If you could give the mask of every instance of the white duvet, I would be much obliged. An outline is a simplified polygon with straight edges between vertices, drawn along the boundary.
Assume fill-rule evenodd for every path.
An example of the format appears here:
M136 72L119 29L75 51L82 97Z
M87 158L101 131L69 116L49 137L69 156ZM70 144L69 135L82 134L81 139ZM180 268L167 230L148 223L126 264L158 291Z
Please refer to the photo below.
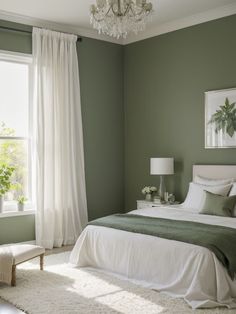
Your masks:
M93 267L112 272L143 286L167 293L174 297L181 297L185 299L192 308L206 307L225 306L229 308L236 308L236 280L232 281L224 267L212 252L205 248L187 243L164 239L147 235L139 234L103 227L90 225L86 227L80 236L70 256L70 262L76 266L85 267ZM180 206L172 207L160 207L135 210L129 213L147 216L167 218L174 220L186 220L230 227L236 229L236 218L221 217L196 214Z

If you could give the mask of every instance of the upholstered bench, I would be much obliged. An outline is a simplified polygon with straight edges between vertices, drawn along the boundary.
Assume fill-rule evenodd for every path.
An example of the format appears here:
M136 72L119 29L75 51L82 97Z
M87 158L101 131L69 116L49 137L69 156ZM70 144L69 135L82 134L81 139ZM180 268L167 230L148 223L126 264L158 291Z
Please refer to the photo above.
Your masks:
M43 270L43 266L45 250L44 248L39 246L27 244L24 244L20 245L12 245L10 246L12 253L13 257L12 274L11 286L16 286L16 266L22 263L30 260L36 257L40 257L40 270Z

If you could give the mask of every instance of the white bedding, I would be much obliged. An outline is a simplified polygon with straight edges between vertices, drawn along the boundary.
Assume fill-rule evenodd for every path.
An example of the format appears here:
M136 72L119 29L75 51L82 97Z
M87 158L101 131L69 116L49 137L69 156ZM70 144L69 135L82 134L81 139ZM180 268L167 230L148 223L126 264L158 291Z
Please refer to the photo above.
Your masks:
M91 225L86 227L80 236L70 256L70 262L76 266L85 267L93 267L98 268L118 274L125 278L149 288L155 289L169 294L175 297L183 297L192 308L206 307L225 306L232 308L236 308L236 280L232 281L226 270L212 252L205 248L190 244L151 236ZM147 216L166 218L176 220L186 220L231 227L236 229L236 218L222 217L203 215L197 214L190 211L179 206L172 207L160 207L135 210L129 213Z

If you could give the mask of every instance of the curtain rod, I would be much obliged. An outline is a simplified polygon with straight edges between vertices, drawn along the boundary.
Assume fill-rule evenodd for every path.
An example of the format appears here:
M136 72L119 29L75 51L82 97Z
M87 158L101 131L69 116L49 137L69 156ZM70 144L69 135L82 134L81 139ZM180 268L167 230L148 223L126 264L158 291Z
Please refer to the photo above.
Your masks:
M0 24L0 29L8 30L11 31L15 31L25 33L32 34L32 31L20 29L15 28L11 27L1 26ZM77 42L81 42L82 41L82 37L77 36ZM67 33L65 34L69 34L71 33Z

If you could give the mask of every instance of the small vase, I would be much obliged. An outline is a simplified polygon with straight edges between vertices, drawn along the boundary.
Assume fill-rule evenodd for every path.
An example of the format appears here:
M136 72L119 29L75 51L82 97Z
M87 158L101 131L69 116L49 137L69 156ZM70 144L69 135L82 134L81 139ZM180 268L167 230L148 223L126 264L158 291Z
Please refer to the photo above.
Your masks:
M3 206L4 200L3 196L0 196L0 213L4 212L3 211Z
M18 203L18 211L24 211L24 204L20 203Z
M152 201L152 195L150 194L146 194L145 198L147 202L148 201Z

